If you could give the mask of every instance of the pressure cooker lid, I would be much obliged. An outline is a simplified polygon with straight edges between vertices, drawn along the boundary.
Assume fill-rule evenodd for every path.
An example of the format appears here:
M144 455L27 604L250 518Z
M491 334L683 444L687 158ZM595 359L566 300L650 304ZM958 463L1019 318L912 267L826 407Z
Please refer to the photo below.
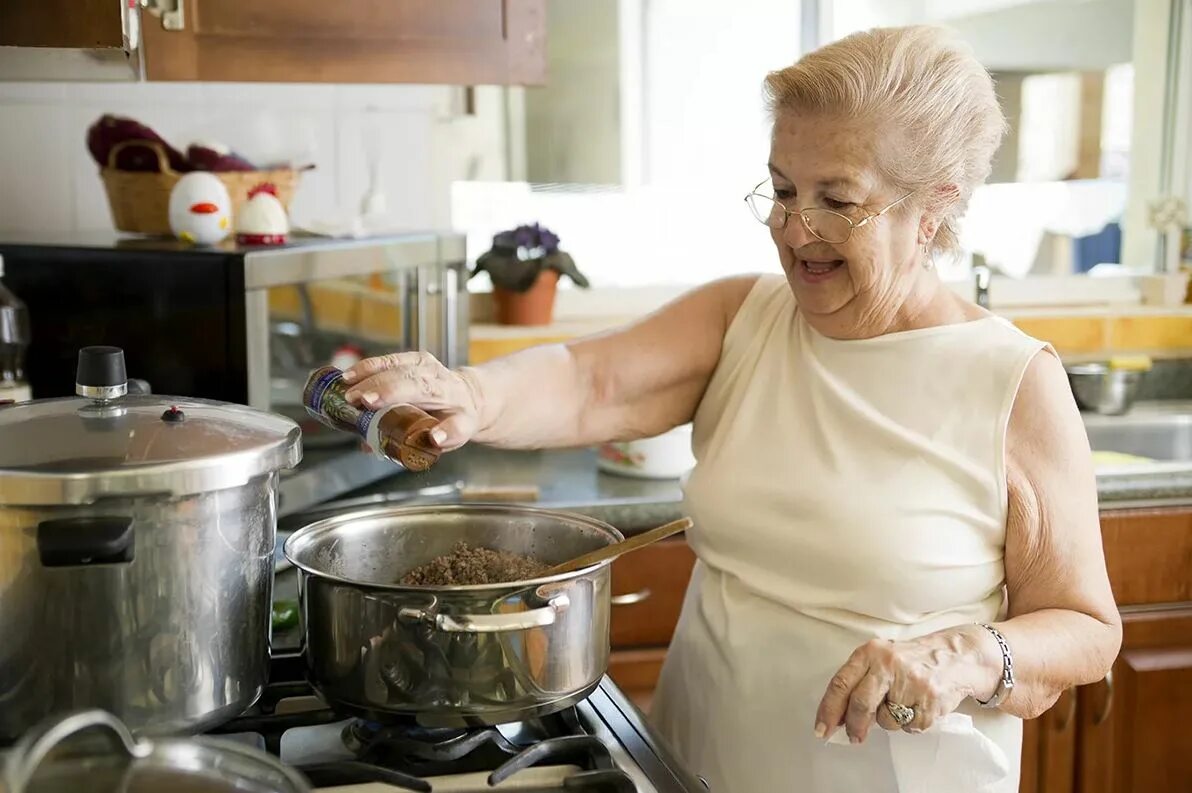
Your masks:
M0 407L0 505L40 505L89 503L101 497L156 494L187 495L240 486L261 475L294 466L301 458L301 432L297 424L286 418L247 407L205 400L128 393L123 354L118 348L94 347L80 351L76 390L79 397L36 401Z

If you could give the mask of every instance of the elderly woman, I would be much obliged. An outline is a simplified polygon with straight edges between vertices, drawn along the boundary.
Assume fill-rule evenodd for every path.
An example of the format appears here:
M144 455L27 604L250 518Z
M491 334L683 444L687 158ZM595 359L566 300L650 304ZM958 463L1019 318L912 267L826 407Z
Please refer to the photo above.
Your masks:
M537 348L482 366L450 372L425 354L401 354L364 361L349 372L350 397L371 407L410 402L442 415L435 439L447 451L471 441L507 448L569 447L653 435L693 420L697 464L686 486L687 506L697 525L688 538L699 559L656 699L655 720L686 762L718 791L898 791L901 752L948 735L950 756L990 757L992 772L978 784L963 766L933 790L1017 790L1022 720L1042 714L1066 688L1103 678L1120 648L1120 625L1102 554L1091 454L1063 370L1052 349L946 289L934 269L935 254L956 248L954 224L989 169L1004 126L990 77L969 52L939 29L916 27L858 33L812 53L765 80L773 124L767 179L746 199L774 242L784 276L735 277L700 288L629 328L575 343Z

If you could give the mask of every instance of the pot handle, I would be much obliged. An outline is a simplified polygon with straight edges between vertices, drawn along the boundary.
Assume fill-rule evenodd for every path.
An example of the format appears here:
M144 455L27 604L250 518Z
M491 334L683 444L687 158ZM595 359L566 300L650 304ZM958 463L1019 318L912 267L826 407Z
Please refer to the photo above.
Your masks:
M137 742L123 723L110 713L100 710L87 710L49 719L36 727L18 743L3 769L4 781L10 793L23 793L39 767L52 750L65 740L78 733L93 728L102 728L106 730L131 761L149 756L152 750L151 744Z
M495 633L519 631L550 626L570 607L569 597L563 592L550 597L544 606L526 611L506 614L460 615L439 614L428 610L410 607L400 609L400 618L426 623L443 632L456 633Z
M121 516L84 516L41 521L37 528L37 546L42 565L46 567L58 567L129 563L134 559L134 543L133 518Z

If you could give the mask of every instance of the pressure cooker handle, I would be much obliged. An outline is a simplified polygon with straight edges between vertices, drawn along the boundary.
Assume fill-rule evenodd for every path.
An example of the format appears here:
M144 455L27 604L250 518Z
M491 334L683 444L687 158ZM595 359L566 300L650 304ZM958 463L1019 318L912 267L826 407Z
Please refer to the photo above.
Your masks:
M110 713L100 710L86 710L63 716L51 717L33 728L15 747L3 769L3 781L9 793L23 793L40 765L49 753L61 743L77 733L94 728L102 728L113 738L113 742L132 759L139 759L148 756L152 750L151 744L137 742L123 723Z
M400 609L400 618L426 623L443 632L456 633L495 633L519 631L550 626L570 607L570 600L564 592L549 598L544 606L525 611L504 614L458 615L439 614L429 610L410 607Z
M106 564L130 563L134 557L134 543L133 518L124 516L87 516L42 521L37 527L37 544L42 565L46 567L64 567Z

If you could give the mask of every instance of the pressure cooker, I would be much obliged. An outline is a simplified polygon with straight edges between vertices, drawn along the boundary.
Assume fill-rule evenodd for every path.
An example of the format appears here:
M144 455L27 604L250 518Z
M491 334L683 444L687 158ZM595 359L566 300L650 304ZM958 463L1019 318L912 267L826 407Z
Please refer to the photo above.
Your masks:
M79 352L75 397L0 406L0 684L0 739L15 739L50 714L96 707L113 714L139 735L199 731L236 716L256 700L267 681L273 565L280 470L296 465L301 457L300 429L291 420L245 407L203 400L130 393L122 350L92 346Z

